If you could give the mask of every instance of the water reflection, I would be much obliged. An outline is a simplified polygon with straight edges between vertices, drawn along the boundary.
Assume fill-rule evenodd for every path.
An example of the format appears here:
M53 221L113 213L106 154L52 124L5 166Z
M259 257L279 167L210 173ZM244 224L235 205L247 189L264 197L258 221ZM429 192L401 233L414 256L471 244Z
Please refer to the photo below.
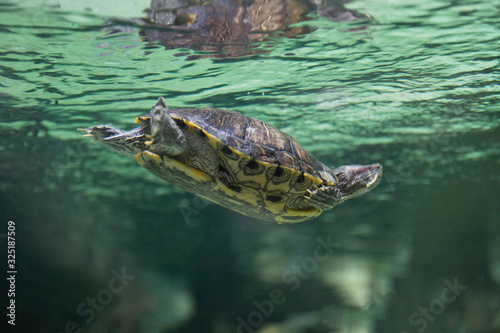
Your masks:
M262 0L248 1L236 0L196 1L164 0L152 0L151 7L147 11L147 19L137 20L142 26L141 33L150 44L157 42L167 48L179 48L184 47L214 53L209 57L233 57L264 52L264 50L252 50L269 37L294 37L309 32L314 29L306 25L293 26L293 24L321 17L331 21L342 22L368 18L368 16L346 8L344 1L334 0L321 1L307 0Z

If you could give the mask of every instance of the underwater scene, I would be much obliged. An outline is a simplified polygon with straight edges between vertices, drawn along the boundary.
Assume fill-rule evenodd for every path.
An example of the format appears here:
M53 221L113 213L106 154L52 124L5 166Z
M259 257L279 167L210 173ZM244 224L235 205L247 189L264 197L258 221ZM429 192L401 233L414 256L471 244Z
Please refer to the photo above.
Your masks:
M500 333L500 1L472 0L107 0L0 0L0 314L0 332L104 333Z

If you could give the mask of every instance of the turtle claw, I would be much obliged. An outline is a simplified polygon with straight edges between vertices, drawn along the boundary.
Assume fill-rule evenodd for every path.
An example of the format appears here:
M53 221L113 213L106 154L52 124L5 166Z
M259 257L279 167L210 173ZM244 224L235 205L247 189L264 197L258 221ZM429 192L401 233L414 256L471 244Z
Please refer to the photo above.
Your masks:
M304 198L308 201L310 202L311 201L311 197L314 196L314 195L319 189L317 185L315 184L313 184L314 188L314 190L309 189L309 188L305 190L308 192L308 195L304 195Z
M155 140L154 141L154 136L149 134L146 134L146 138L151 139L147 141L145 141L145 145L148 147L149 147L154 144Z
M81 132L85 132L85 134L83 134L83 137L89 137L94 138L94 137L91 133L90 135L91 129L87 128L83 129L84 128L78 128L77 130Z
M340 202L336 196L335 188L323 186L321 187L314 186L317 188L313 191L307 190L311 194L307 198L310 203L315 207L320 210L325 211L331 209L335 206Z

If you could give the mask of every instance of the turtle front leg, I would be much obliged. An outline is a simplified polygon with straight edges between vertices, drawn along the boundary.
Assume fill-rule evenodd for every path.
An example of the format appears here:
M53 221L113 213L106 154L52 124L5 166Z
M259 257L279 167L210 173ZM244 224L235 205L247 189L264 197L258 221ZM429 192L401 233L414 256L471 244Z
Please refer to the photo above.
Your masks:
M317 187L314 191L308 190L310 195L306 196L306 200L308 200L311 205L318 209L322 211L330 210L337 205L342 201L341 196L337 189L331 186L322 186L318 188Z
M153 147L155 151L160 152L168 156L175 156L183 153L187 147L186 138L183 132L171 117L167 114L168 108L165 104L164 100L161 96L151 110L151 120L150 118L151 130L150 141L146 142L147 146Z

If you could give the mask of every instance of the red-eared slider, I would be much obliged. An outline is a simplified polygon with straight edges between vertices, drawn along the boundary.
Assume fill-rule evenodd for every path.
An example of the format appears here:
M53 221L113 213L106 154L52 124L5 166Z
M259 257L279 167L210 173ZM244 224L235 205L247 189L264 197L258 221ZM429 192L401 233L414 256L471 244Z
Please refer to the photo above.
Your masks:
M105 125L98 125L85 129L87 135L105 144L117 152L127 156L134 156L141 166L166 181L227 208L258 219L280 222L302 222L316 217L345 200L369 191L379 183L382 175L381 164L341 166L333 171L310 155L289 135L259 120L247 117L236 112L211 108L197 109L168 109L161 97L148 114L137 118L136 123L141 126L128 132Z
M303 24L299 26L293 24L313 19L316 15L335 22L353 21L359 19L369 19L369 16L344 7L345 0L213 0L209 1L187 0L151 0L151 6L147 11L147 18L133 20L142 27L140 34L150 43L163 45L168 48L189 48L197 50L209 51L211 54L192 55L192 57L232 57L269 51L269 46L262 50L255 47L269 37L276 37L280 36L293 37L316 29Z

